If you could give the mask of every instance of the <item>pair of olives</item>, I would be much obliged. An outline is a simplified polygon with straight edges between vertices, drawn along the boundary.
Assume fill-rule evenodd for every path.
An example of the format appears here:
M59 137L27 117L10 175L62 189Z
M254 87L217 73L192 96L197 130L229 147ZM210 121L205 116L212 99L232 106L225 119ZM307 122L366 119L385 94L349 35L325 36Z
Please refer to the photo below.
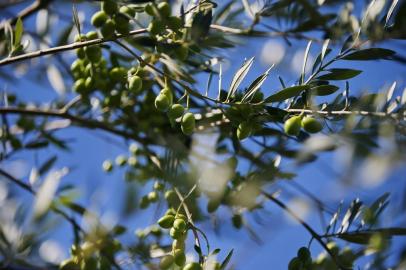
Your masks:
M311 267L312 261L311 254L308 248L304 247L301 247L298 251L297 253L297 257L295 257L290 261L288 266L288 270L301 270L308 269Z
M178 31L182 26L183 23L181 18L177 16L171 16L171 10L170 5L166 2L162 2L157 5L155 4L149 4L145 6L145 12L149 15L153 17L153 19L148 26L147 30L153 35L158 35L165 31L166 27L168 27L174 31Z
M101 4L101 10L97 12L92 16L91 21L92 25L100 29L103 37L108 38L112 37L116 31L122 34L127 34L130 30L130 24L129 20L135 16L135 10L128 6L123 6L118 8L116 1L108 0L104 0Z
M298 136L302 127L305 131L311 133L316 133L320 132L323 128L323 126L319 121L312 117L307 116L303 118L302 116L293 116L286 121L284 125L284 130L286 134L293 136Z

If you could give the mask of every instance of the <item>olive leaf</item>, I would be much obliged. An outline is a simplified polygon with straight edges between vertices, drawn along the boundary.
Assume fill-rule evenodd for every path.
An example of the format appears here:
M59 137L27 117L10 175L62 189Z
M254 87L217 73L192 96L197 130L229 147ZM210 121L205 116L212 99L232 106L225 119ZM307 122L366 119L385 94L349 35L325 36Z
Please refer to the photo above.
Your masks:
M327 74L319 76L317 79L320 80L345 80L353 78L362 73L362 71L360 70L350 69L336 68L332 68L334 69L329 69Z
M290 98L294 97L298 95L305 90L307 90L311 87L308 85L299 85L297 86L289 87L282 90L270 96L265 99L265 103L279 102L284 101Z
M392 50L380 48L369 48L367 49L366 49L361 50L348 54L340 59L347 60L355 60L364 61L371 60L388 59L396 53Z
M234 95L241 83L244 79L248 73L253 63L254 59L254 57L252 57L241 66L234 76L229 89L227 97L227 100Z
M231 250L226 257L222 263L220 269L223 270L225 269L230 261L233 254L234 249L231 249Z
M330 95L336 92L339 88L338 86L332 85L320 85L315 87L314 87L310 89L311 94L317 96L325 96Z
M14 35L14 41L13 46L16 47L19 45L20 45L21 40L24 29L22 20L20 19L22 18L18 18L18 19L15 26Z
M243 102L250 98L251 96L252 98L257 91L258 91L269 75L270 70L275 66L273 64L266 72L262 74L254 80L248 88L246 93L242 99L242 103Z

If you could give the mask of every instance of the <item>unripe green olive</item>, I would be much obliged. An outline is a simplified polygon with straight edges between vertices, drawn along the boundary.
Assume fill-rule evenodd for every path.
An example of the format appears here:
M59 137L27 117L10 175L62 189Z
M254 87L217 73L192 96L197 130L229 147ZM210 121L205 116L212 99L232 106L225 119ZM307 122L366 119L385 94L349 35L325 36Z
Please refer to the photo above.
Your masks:
M208 202L207 207L207 211L210 213L212 213L216 211L220 205L220 200L216 199L210 199Z
M90 61L90 62L95 63L99 62L102 56L101 48L98 46L88 46L90 47L86 47L85 50L86 55Z
M185 243L183 239L175 239L172 244L172 249L175 250L180 250L184 251L185 249Z
M124 82L126 81L127 71L124 67L115 67L111 69L109 73L111 79L115 82Z
M76 36L75 34L74 41L75 42L81 42L86 41L86 35L82 34L79 35L78 33Z
M168 87L166 87L164 88L160 91L160 93L165 95L169 98L170 104L171 106L173 102L173 97L172 90Z
M184 231L186 228L186 223L183 219L179 218L176 218L173 224L173 228L174 228L179 231Z
M159 196L157 192L156 191L152 191L147 194L149 195L147 195L150 202L157 202L159 200Z
M138 93L142 88L142 80L139 76L135 75L136 76L132 76L129 81L129 90L135 93Z
M132 156L128 158L127 162L130 166L135 167L137 166L138 162L137 158L133 156Z
M179 266L183 266L186 262L186 257L184 251L185 250L177 249L174 252L174 258L175 264Z
M163 228L168 229L172 227L175 219L175 217L171 215L165 215L158 220L158 225Z
M180 104L173 104L169 110L168 111L168 117L173 120L174 120L182 116L185 110L183 106Z
M110 38L114 35L115 29L115 24L113 20L110 19L109 18L101 28L101 33L104 38Z
M155 102L155 106L158 110L163 112L167 111L170 105L170 100L167 95L161 93L156 97Z
M294 258L290 261L288 266L288 270L304 270L303 267L302 261L298 258L296 257Z
M121 6L119 10L119 12L127 15L132 18L133 17L135 16L136 12L134 9L128 6Z
M174 259L172 255L168 255L164 256L160 261L159 266L160 269L165 270L169 268L170 268L174 261Z
M284 125L284 129L285 133L292 136L296 136L299 135L301 127L301 116L293 116L286 121Z
M102 165L104 171L107 172L111 172L113 169L113 165L111 161L109 160L105 160Z
M76 54L79 59L84 59L86 56L85 51L83 47L76 49Z
M185 61L188 57L189 49L187 45L186 44L182 44L182 45L176 48L175 50L175 54L178 59L182 61Z
M165 18L170 16L171 10L170 5L166 2L162 2L158 4L158 9L161 15L161 16L165 17Z
M164 184L163 184L158 181L156 181L153 186L154 189L158 191L162 191L164 188Z
M250 123L247 121L245 121L240 123L237 129L237 137L239 140L243 140L251 135L252 131L252 127Z
M113 15L118 11L118 7L116 1L110 0L104 0L101 4L101 8L106 14Z
M305 131L311 133L316 133L320 132L323 128L322 124L314 118L310 117L304 117L301 122L301 124Z
M337 244L334 242L330 242L326 244L328 245L327 246L331 253L337 256L339 252L339 248Z
M154 6L151 4L147 4L145 7L145 11L148 15L152 16L156 15L154 13Z
M95 31L89 31L86 35L87 40L93 40L98 38L98 33Z
M81 78L76 81L75 82L73 86L73 90L77 93L82 94L86 92L86 88L85 79L83 78Z
M173 190L170 190L166 191L164 196L167 201L169 205L175 205L178 201L178 197L174 191Z
M151 34L156 35L157 35L163 32L165 28L165 27L162 21L156 20L154 20L150 22L147 29Z
M162 232L160 228L156 226L152 226L150 230L150 231L153 235L158 236L158 237L162 235Z
M93 81L92 77L87 77L85 81L85 86L88 92L94 89L94 79Z
M116 157L115 161L116 165L120 166L120 167L124 166L127 162L127 158L123 155L120 155Z
M176 210L172 208L169 208L165 213L165 215L169 215L174 216L176 215ZM165 196L166 200L167 198L166 197L166 193ZM175 195L176 197L176 194Z
M183 231L176 230L176 229L172 227L173 228L171 228L169 233L172 238L174 239L178 239L182 237L184 233L183 232Z
M172 16L170 17L169 17L167 22L170 29L174 30L175 31L179 30L182 26L183 23L181 18L176 16Z
M186 135L191 135L193 132L195 128L195 115L189 112L185 114L184 114L182 118L181 124L181 128L182 132Z
M130 29L130 26L128 18L123 14L119 13L114 17L114 21L116 28L117 31L122 34L126 34L129 33Z
M306 261L310 256L311 258L311 254L308 248L304 247L302 247L298 250L297 255L297 257L303 261Z
M96 27L102 27L107 20L108 18L107 14L103 11L98 11L92 16L91 20L91 24Z
M84 67L83 66L83 61L81 59L77 59L72 63L70 68L71 72L82 72Z
M193 263L188 263L188 264L184 266L182 270L203 270L202 266L199 263L195 262L191 262Z
M143 196L141 199L140 203L140 207L141 209L145 209L149 206L150 202L147 196Z

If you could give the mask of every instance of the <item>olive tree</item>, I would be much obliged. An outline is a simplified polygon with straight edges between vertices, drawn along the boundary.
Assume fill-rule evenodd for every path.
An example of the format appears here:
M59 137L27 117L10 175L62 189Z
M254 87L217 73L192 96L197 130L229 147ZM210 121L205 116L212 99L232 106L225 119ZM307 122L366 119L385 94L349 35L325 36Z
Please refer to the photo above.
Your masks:
M272 231L272 224L262 224L256 217L273 214L278 208L296 221L308 238L286 265L285 269L404 269L406 265L405 246L390 240L405 236L404 208L398 210L389 193L377 194L366 201L355 196L349 201L343 194L341 203L329 205L300 181L302 168L321 166L319 160L331 160L331 153L346 152L347 166L336 180L355 184L361 166L370 178L384 178L385 172L400 171L393 183L401 189L406 158L406 91L402 91L402 83L378 78L388 85L381 90L353 88L364 67L372 66L383 71L385 62L393 61L405 71L401 46L406 35L406 2L378 0L363 1L309 0L288 1L212 0L177 1L165 0L101 1L5 0L0 3L2 21L0 27L1 136L0 171L0 269L247 269L246 265L239 265L233 253L246 247L216 247L212 228L229 227L248 232L253 239L251 249L257 248L262 237L254 229L261 225ZM80 147L66 135L73 127L80 130L79 134L92 133L102 137L101 148L114 143L125 150L98 165L108 178L126 186L119 194L113 191L108 196L124 205L123 217L110 225L90 203L83 203L80 185L69 180L77 165L86 166L87 160L65 159L62 163L59 157L72 155ZM299 77L290 81L274 71L277 60L255 78L249 71L260 63L252 57L239 64L229 58L231 52L243 51L254 56L247 43L260 48L269 40L279 40L287 54L299 45L304 50ZM44 236L60 226L63 231L50 236L62 235L69 240L70 256L62 261L44 260L39 256ZM310 202L312 213L307 218L288 202L300 196ZM54 89L58 95L44 96L20 88L22 83L44 89ZM30 173L17 173L11 164L17 158L25 160ZM383 218L386 207L400 216L400 220ZM152 224L138 219L142 213L149 213L153 220ZM278 50L267 50L274 60L283 57ZM298 191L291 196L288 188ZM79 149L91 153L93 149ZM333 169L339 168L329 161ZM268 265L262 269L274 269Z

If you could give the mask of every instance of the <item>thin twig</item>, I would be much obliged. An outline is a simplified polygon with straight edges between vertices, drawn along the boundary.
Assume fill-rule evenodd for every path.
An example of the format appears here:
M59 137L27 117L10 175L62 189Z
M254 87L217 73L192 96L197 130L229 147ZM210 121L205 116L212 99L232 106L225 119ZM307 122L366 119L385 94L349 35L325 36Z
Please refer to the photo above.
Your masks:
M262 194L268 199L273 202L285 211L290 215L297 221L310 233L313 238L317 240L320 244L326 251L331 257L335 263L339 268L340 269L346 270L350 270L350 269L343 267L338 260L337 256L333 253L332 252L324 242L319 234L308 224L287 206L281 201L276 198L271 194L268 193L262 190L261 194Z

